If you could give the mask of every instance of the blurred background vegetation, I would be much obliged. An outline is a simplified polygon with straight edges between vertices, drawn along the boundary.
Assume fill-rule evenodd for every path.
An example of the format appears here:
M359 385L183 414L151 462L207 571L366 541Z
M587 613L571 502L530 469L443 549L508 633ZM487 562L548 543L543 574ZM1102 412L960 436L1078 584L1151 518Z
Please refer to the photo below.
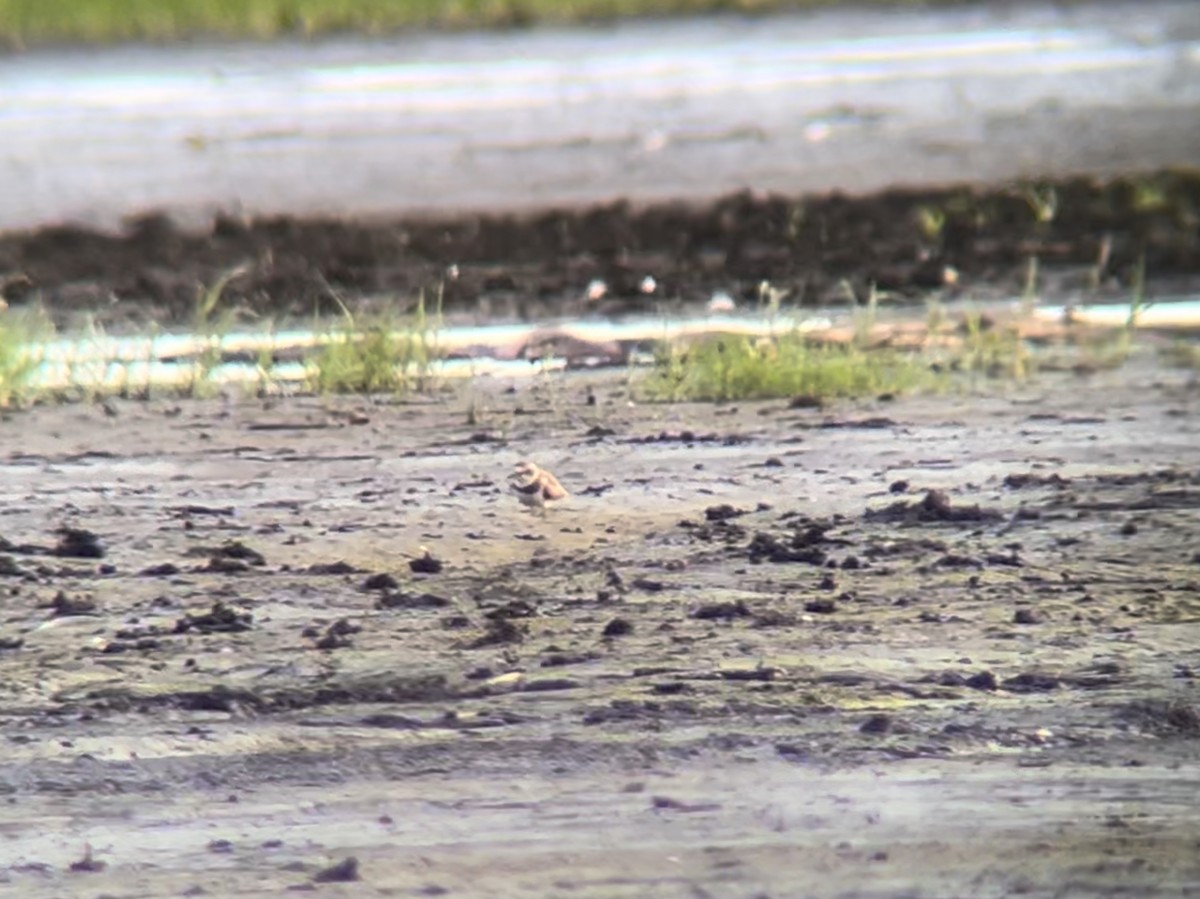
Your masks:
M454 29L481 27L513 27L540 23L593 22L631 16L661 16L723 11L749 13L839 5L845 0L0 0L0 41L15 49L55 43L99 43L123 41L163 41L209 37L265 39L283 35L313 35L344 31L380 34L408 27L432 27ZM855 0L854 5L931 5L927 0Z

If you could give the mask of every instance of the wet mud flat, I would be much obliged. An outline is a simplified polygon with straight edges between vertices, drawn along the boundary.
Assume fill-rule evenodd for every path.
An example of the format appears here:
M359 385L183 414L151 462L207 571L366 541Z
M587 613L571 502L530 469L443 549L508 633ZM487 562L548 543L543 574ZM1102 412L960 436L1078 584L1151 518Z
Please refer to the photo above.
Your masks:
M751 896L1180 895L1199 889L1200 431L1195 380L1140 357L1120 371L987 386L968 394L831 404L630 405L625 374L585 373L512 384L497 382L409 401L294 398L46 406L8 416L0 429L0 685L0 890L23 896L274 895L289 891L391 895ZM523 457L551 468L574 495L541 519L505 492L505 474Z

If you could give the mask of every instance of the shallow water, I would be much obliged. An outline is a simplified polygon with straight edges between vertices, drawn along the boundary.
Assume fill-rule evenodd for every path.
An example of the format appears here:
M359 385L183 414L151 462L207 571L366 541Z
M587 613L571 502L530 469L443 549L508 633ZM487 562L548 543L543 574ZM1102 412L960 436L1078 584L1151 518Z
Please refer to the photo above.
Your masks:
M746 186L791 192L1066 174L1191 163L1200 140L1200 36L1192 3L1161 0L1152 4L1108 3L1062 8L1033 4L950 10L839 11L763 18L720 17L585 29L549 29L477 35L408 35L386 39L338 38L313 42L43 51L0 59L0 180L6 187L0 229L17 229L69 219L112 226L126 215L161 208L195 222L218 210L295 214L376 214L589 202L611 198L703 198Z
M150 336L68 335L26 351L42 361L31 382L34 389L95 388L111 389L131 386L182 387L197 379L197 356L212 349L227 360L205 372L204 379L211 384L303 383L311 373L298 359L279 359L267 371L251 360L260 355L310 353L318 346L347 337L345 332L331 326L330 330L309 329L251 332L232 332L213 337L184 333L166 333ZM618 347L718 333L765 337L795 332L814 334L851 321L850 313L843 311L768 316L755 314L701 315L671 319L646 317L623 320L581 319L537 324L445 325L427 335L440 354L452 356L430 364L429 375L440 378L529 377L566 367L569 360L549 354L531 364L523 348L545 337L568 338L594 348L596 364L614 364ZM1138 313L1138 325L1143 328L1193 330L1200 326L1200 300L1176 298L1152 303ZM1124 326L1130 314L1129 302L1069 308L1073 320L1101 326ZM1062 321L1069 307L1048 305L1037 310L1038 317L1047 322ZM922 320L926 312L918 307L888 313L888 320ZM972 304L960 302L945 305L946 315L962 315Z

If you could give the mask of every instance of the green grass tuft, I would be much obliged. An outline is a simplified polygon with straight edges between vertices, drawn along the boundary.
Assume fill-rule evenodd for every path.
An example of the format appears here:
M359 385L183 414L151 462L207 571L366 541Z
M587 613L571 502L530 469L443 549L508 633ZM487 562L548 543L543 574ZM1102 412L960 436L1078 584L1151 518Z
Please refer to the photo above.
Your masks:
M319 394L340 393L378 394L383 393L405 393L426 387L431 379L432 366L440 357L437 345L437 333L442 321L440 291L434 315L428 314L423 293L420 298L415 313L407 320L394 321L382 319L363 326L343 304L344 323L341 328L327 335L327 341L308 361L310 389Z
M1096 370L1111 370L1119 368L1127 362L1135 350L1138 326L1142 313L1155 304L1147 299L1145 281L1145 258L1140 256L1132 271L1131 296L1128 314L1124 326L1114 329L1096 329L1086 332L1080 340L1079 348L1081 356L1080 364L1085 368Z
M1009 378L1020 381L1030 376L1033 366L1032 355L1025 341L1014 326L992 326L977 312L967 313L965 321L966 336L962 347L956 351L950 368L972 375L981 375L991 378Z
M774 341L756 341L743 337L714 337L687 348L664 346L657 352L653 372L640 382L640 392L646 399L671 401L688 400L726 401L806 396L825 398L868 396L902 392L933 383L934 377L926 363L917 356L886 350L865 350L854 347L815 346L797 334L788 334Z
M53 335L53 328L48 319L41 311L16 311L0 308L0 409L21 403L30 397L30 381L42 361L41 352L38 348Z
M222 343L237 322L238 310L227 307L222 308L222 298L227 285L247 271L244 267L238 267L225 272L211 285L198 287L193 312L192 332L204 340L205 346L194 363L192 377L185 393L192 396L204 396L213 392L212 375L223 359Z

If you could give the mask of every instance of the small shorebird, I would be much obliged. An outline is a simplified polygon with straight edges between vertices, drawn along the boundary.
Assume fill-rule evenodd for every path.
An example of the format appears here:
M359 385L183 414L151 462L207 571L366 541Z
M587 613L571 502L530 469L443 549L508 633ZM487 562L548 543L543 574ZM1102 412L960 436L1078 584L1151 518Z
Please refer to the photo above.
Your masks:
M529 461L518 462L509 480L509 487L524 506L537 511L544 517L547 504L566 498L569 494L562 486L554 475Z

